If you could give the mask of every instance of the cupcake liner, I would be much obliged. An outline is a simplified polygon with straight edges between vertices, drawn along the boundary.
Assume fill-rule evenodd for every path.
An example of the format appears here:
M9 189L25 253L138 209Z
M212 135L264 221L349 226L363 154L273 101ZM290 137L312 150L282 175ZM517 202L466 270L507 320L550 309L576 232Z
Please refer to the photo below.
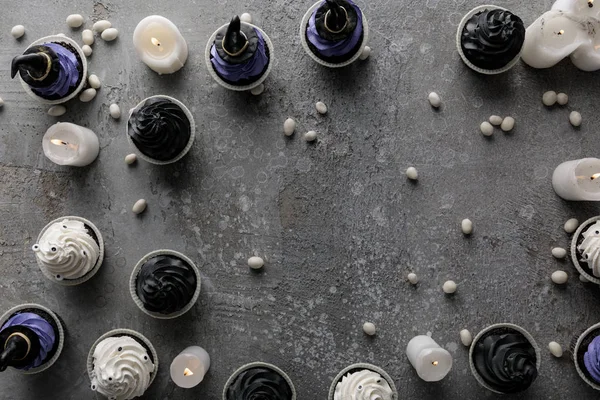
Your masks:
M73 92L63 98L54 100L49 100L35 94L28 84L19 76L19 80L23 88L28 95L39 102L50 105L62 104L76 97L87 84L87 75L88 69L86 57L79 45L72 39L65 36L53 35L36 40L27 47L28 49L34 46L52 42L59 43L66 43L73 47L77 52L82 62L82 78L80 83Z
M396 400L399 398L397 390L394 383L392 379L384 370L377 366L365 363L358 363L349 366L343 369L334 379L330 388L328 396L328 400L333 400L337 384L341 381L344 376L350 372L356 370L364 370L366 369L377 373L383 377L387 381L393 392L392 399Z
M166 95L154 95L143 100L134 108L130 110L128 119L130 118L134 111L135 111L142 107L148 100L159 98L171 101L181 108L190 122L190 137L186 146L179 155L172 159L165 161L157 160L145 155L142 151L139 150L129 135L129 124L126 125L126 135L129 142L136 150L141 159L156 165L165 165L177 162L185 156L189 151L194 143L196 127L193 116L190 111L181 101Z
M157 319L171 319L176 318L186 313L193 307L197 300L201 291L201 276L199 270L193 261L183 254L179 252L171 250L157 250L147 254L139 260L134 268L130 277L129 288L131 296L136 305L146 314ZM188 304L184 308L177 312L170 314L163 314L150 311L145 308L143 302L138 298L136 287L137 277L144 263L150 259L160 255L170 255L175 256L185 261L189 265L191 266L196 276L196 289L192 298Z
M29 309L37 309L42 311L48 315L53 319L58 330L58 343L54 355L47 361L41 365L35 368L32 368L27 371L14 368L13 369L25 375L30 375L39 373L51 367L58 359L63 349L65 337L65 333L63 324L57 315L49 309L41 305L32 303L17 305L4 313L0 318L0 328L15 314L18 312L24 312Z
M577 248L579 239L585 230L599 220L600 220L600 215L589 219L580 225L573 236L571 244L571 258L574 265L578 272L588 280L596 284L600 285L600 279L589 272L588 273L588 269L583 267L579 259L579 254Z
M507 329L519 332L528 340L535 350L536 356L536 367L539 372L541 365L541 350L530 333L520 326L508 323L500 323L489 326L481 331L474 339L469 350L469 364L473 375L481 386L495 393L502 394L506 394L490 387L483 379L477 371L474 364L473 357L475 346L479 340L481 340L484 336L492 331L502 329Z
M307 54L315 61L319 64L329 68L339 68L347 66L353 63L359 58L368 42L369 38L369 28L367 19L361 9L363 25L363 38L359 50L353 57L346 61L339 63L333 63L325 61L320 58L310 49L306 36L306 28L313 13L317 9L323 4L323 1L319 1L312 6L311 6L302 19L300 29L300 37L302 46Z
M99 250L99 256L93 269L82 277L75 279L68 279L58 280L54 274L47 270L45 265L36 257L36 261L39 267L45 276L47 278L53 282L65 286L77 286L91 279L99 270L102 264L104 257L104 241L101 233L95 225L90 221L84 218L75 216L65 216L56 219L47 224L41 231L37 238L37 243L39 243L43 235L52 224L60 222L65 219L79 221L83 223L87 227L91 229L93 233L92 238L97 239Z
M282 376L286 381L291 389L292 395L292 400L296 400L297 396L295 388L292 381L286 373L282 370L274 365L268 363L260 362L254 362L244 365L236 370L229 378L226 383L223 390L223 400L228 400L226 394L227 394L227 390L237 376L243 372L250 369L255 368L267 368L272 370L276 372Z
M259 79L247 85L234 85L223 80L214 69L211 60L211 49L216 37L218 31L229 25L230 24L225 24L216 30L209 39L205 51L205 59L208 71L211 76L218 84L227 89L234 91L249 91L263 83L271 72L274 62L274 47L272 41L262 29L252 24L241 22L245 25L258 30L264 39L270 55L267 69Z
M591 379L583 370L582 366L580 364L578 355L579 351L586 351L589 344L590 343L586 343L589 335L593 333L600 336L600 323L597 323L585 331L577 338L575 346L573 350L573 357L576 370L581 379L585 382L591 387L596 390L600 390L600 384Z
M520 60L522 49L516 57L505 66L503 68L492 70L488 70L477 67L468 60L462 49L462 33L465 25L472 16L487 9L499 9L505 11L509 11L506 8L494 5L483 5L475 8L465 15L458 26L456 41L458 51L464 63L473 70L479 73L487 75L494 75L503 73L514 67Z

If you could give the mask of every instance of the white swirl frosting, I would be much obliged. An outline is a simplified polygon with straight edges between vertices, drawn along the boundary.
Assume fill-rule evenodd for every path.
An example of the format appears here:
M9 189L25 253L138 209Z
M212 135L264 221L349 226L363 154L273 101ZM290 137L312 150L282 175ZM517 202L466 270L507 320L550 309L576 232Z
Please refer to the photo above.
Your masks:
M364 370L347 374L336 386L334 394L334 400L393 400L393 392L388 382L376 372L366 369Z
M53 224L45 230L38 243L32 247L38 259L50 273L60 280L65 279L77 279L82 277L91 271L98 261L100 250L98 245L94 239L88 233L84 224L80 221L67 219Z
M127 336L111 337L103 340L94 348L93 359L94 368L91 388L111 400L128 400L143 395L151 381L151 373L156 369L145 348L132 338Z
M600 220L586 230L583 234L584 239L582 242L577 248L582 254L582 261L587 263L589 268L592 269L594 277L600 277Z

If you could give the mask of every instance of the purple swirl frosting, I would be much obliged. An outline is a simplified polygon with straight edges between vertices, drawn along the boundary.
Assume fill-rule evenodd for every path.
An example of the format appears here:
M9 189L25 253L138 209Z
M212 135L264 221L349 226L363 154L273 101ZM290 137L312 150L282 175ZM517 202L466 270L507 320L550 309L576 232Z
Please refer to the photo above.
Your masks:
M48 87L38 88L31 88L38 95L44 97L57 96L61 98L67 95L71 89L77 85L80 73L78 69L79 62L75 54L60 44L54 43L47 43L43 45L50 48L57 54L60 67L57 79Z
M0 331L15 326L22 326L28 328L35 333L38 337L40 345L40 350L38 355L31 364L19 369L27 370L38 367L44 363L48 354L54 347L56 340L56 335L51 324L43 318L34 313L21 313L13 316L5 323Z
M584 355L584 363L587 370L591 376L596 382L600 383L600 336L597 336L589 345L587 351Z
M258 37L257 49L253 56L248 60L246 62L237 64L229 63L220 56L214 43L211 49L211 61L214 68L218 75L225 80L233 83L245 80L252 80L262 75L262 74L269 62L269 58L266 52L266 47L264 38L258 30L254 29L255 32Z
M354 4L352 0L346 0L349 5L353 8L356 13L357 18L356 27L353 32L344 39L334 41L324 38L319 35L319 30L317 26L317 15L320 11L327 3L324 0L321 7L317 8L310 18L306 33L308 41L313 45L320 55L328 58L333 57L339 57L344 56L354 51L359 44L363 35L363 28L362 13L359 7Z

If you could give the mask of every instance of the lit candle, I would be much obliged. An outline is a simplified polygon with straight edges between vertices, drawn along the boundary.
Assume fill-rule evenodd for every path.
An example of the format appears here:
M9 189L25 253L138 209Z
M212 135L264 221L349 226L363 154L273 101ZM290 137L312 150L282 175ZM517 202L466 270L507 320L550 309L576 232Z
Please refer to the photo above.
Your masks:
M204 378L210 367L210 356L204 349L198 346L190 346L182 351L172 362L170 368L170 374L172 379L177 386L184 388L191 388L197 386Z
M558 166L554 172L552 182L555 191L557 195L566 200L581 201L600 201L600 160L595 158L587 158L580 160L568 161Z
M143 19L137 26L134 32L133 37L134 45L139 56L146 65L159 74L170 74L176 72L184 66L188 56L188 47L185 40L176 26L169 20L161 16L153 15Z
M100 149L98 137L92 130L70 123L61 123L59 122L49 128L43 138L42 145L45 156L53 162L59 165L77 166L80 167L89 165L97 158Z
M440 347L430 336L421 335L413 338L407 345L406 353L412 365L421 379L428 382L434 382L442 380L448 374L452 367L453 360L451 354L446 350Z

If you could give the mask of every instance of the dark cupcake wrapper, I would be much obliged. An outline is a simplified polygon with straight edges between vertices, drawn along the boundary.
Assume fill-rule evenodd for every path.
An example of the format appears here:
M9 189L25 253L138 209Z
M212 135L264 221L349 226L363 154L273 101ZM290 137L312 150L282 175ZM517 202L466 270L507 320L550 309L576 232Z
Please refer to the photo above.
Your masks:
M227 391L238 375L247 370L254 368L267 368L273 370L284 378L288 384L291 390L292 394L292 400L296 400L297 396L295 388L292 381L289 377L284 371L272 364L261 362L251 362L253 363L246 364L239 368L230 376L225 385L223 390L222 399L227 400Z
M598 336L600 336L600 323L597 323L579 335L575 336L571 342L573 358L576 370L583 381L596 390L600 390L600 383L593 379L593 378L585 366L584 361L584 356L587 351L589 344ZM573 341L576 344L573 346Z
M350 373L358 372L364 370L369 370L377 373L383 377L387 382L392 390L393 393L392 398L394 400L398 400L399 396L395 385L393 380L386 371L381 368L371 364L365 363L357 363L349 366L340 371L334 379L331 384L328 396L328 400L333 400L334 398L335 392L337 385L342 379L345 376Z
M592 225L596 222L600 220L600 215L589 219L581 224L576 231L573 236L571 244L571 258L574 265L578 272L583 276L589 281L594 283L600 285L600 278L594 276L593 271L586 262L581 262L581 253L577 248L583 240L583 233Z

